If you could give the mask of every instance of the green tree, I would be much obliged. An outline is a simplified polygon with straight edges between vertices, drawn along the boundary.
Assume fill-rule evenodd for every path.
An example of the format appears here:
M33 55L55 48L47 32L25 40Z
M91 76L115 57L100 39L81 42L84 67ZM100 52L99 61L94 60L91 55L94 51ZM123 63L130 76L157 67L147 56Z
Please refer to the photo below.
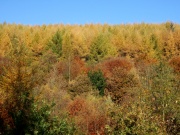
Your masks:
M153 77L151 84L152 96L153 96L155 100L154 99L154 104L156 107L156 111L160 111L160 112L162 115L163 122L165 122L165 117L166 113L168 113L169 108L172 104L172 97L174 100L175 92L173 86L173 84L174 76L171 68L165 64L161 62L160 63L159 65L155 65L153 68L152 79Z
M109 56L117 54L116 53L115 48L114 48L110 45L109 36L108 34L104 35L102 34L100 34L96 37L95 38L90 47L90 54L89 56L91 61L96 62L98 62L104 58Z
M57 30L57 32L53 35L52 39L48 42L48 48L49 48L56 54L60 57L62 56L62 44L64 31Z
M176 86L176 82L178 82L177 77L176 79L172 69L166 63L162 62L159 63L145 68L144 75L141 75L142 86L146 89L149 90L149 97L147 103L150 104L153 114L154 115L161 118L160 122L159 123L163 124L162 129L168 133L172 134L176 134L178 130L178 127L180 122L178 121L179 117L179 91Z
M92 71L88 72L88 77L89 77L92 84L94 86L99 90L99 95L103 96L104 94L104 90L106 86L106 79L105 79L103 74L101 70L97 70L99 71Z

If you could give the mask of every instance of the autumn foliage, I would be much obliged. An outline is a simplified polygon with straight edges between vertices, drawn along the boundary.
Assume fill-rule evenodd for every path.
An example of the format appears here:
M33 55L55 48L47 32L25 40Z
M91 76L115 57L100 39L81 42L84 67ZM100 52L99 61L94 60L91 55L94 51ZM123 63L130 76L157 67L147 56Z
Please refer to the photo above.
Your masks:
M0 125L1 125L0 129L0 133L4 133L6 129L6 127L8 124L10 128L13 128L14 126L13 120L11 116L9 115L8 110L5 109L3 104L1 102L0 105Z
M0 25L0 134L15 134L22 135L27 134L62 135L66 134L73 135L125 135L164 134L175 135L179 134L180 122L180 98L180 73L180 25L172 22L167 22L159 24L145 24L147 23L135 24L112 25L104 24L66 25L62 24L50 25L38 25L34 26L11 24L4 23Z
M86 69L84 61L83 61L78 57L74 57L71 61L70 66L67 61L63 60L64 61L61 61L57 64L58 74L62 74L64 77L68 78L68 77L70 73L70 78L73 79L79 75L79 74L83 74L83 73L87 72L87 69Z
M173 68L174 68L175 72L180 73L180 57L175 57L171 59L169 63Z
M77 124L79 129L83 132L89 135L95 135L97 134L104 135L105 130L106 118L105 114L98 108L96 108L97 106L93 101L92 103L86 99L80 98L82 97L78 97L74 99L74 100L68 107L69 112L71 117L75 119L75 123Z
M101 66L104 73L106 77L108 77L112 75L113 74L113 70L119 68L123 69L125 72L129 72L133 66L131 62L126 59L120 58L113 58L109 60L107 60L104 62L103 62Z

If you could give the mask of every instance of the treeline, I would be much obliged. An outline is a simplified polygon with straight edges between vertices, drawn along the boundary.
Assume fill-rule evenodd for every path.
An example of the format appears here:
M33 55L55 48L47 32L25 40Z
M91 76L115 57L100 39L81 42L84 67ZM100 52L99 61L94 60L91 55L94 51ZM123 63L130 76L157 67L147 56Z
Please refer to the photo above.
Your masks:
M16 134L20 135L29 134L45 134L49 135L70 134L113 135L158 134L164 134L177 135L180 130L180 45L180 25L169 22L161 24L133 24L111 25L105 24L65 25L61 24L53 25L31 26L4 23L0 25L0 134Z

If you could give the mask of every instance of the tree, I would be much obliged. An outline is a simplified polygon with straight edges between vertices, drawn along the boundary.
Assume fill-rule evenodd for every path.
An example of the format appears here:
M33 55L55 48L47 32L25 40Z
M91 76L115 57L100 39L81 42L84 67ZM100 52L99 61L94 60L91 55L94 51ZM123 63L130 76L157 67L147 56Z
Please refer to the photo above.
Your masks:
M4 32L1 36L0 43L0 56L4 56L8 54L9 52L10 47L11 49L11 43L10 38L8 34L9 33Z
M1 90L5 92L4 93L6 98L4 102L4 106L7 111L8 109L8 113L13 120L14 127L12 129L12 133L22 135L20 134L24 134L25 130L29 123L28 118L33 102L32 91L36 84L36 81L34 77L34 70L28 67L30 60L29 58L28 60L27 52L24 47L17 38L13 38L12 41L13 48L10 53L9 61L8 66L4 67L4 72L1 76L0 80L0 84Z
M169 21L165 23L165 26L168 31L174 32L175 27L173 23L174 22L169 22Z
M161 122L162 129L168 133L175 134L177 133L179 125L179 121L178 120L180 116L178 115L179 113L179 102L178 104L179 91L177 88L176 82L179 82L176 79L172 69L165 63L164 62L160 62L145 68L145 70L144 75L141 75L142 84L143 88L148 90L150 94L149 95L149 101L146 102L150 104L151 108L153 111L153 115L155 115L160 118L159 121L159 125Z
M89 71L88 73L88 77L89 77L91 82L94 87L95 85L95 89L96 87L99 91L99 95L103 96L104 94L104 90L106 86L106 79L105 79L103 74L101 70L97 70L99 71Z
M110 44L108 35L99 34L94 40L91 45L90 48L90 56L89 56L91 61L96 62L98 62L104 58L109 56L117 54L116 53L115 48L113 48Z
M72 35L69 31L65 33L63 40L63 50L62 50L63 52L63 56L67 62L68 64L67 63L68 67L68 80L70 84L71 76L71 63L73 52L73 46Z
M112 58L108 60L107 60L102 63L102 70L105 75L107 78L112 75L114 69L117 68L122 68L127 72L129 72L132 68L132 63L126 59L118 58Z
M113 74L107 78L107 86L106 86L108 93L111 97L113 102L120 104L126 101L130 100L133 95L133 88L137 87L138 81L133 73L127 71L127 70L120 67L116 67L118 68L114 68L111 74Z
M63 134L63 132L71 132L69 126L65 120L59 120L51 117L51 110L54 105L48 105L41 102L41 106L38 106L38 103L35 101L33 92L35 87L37 86L40 81L37 78L36 69L33 68L31 58L22 42L15 38L12 41L13 49L12 49L8 58L9 62L7 64L9 65L4 66L3 71L0 77L0 90L4 98L1 104L0 111L0 127L4 127L3 130L0 128L0 134L13 134L17 135L32 134L46 134L50 135L57 134Z
M53 52L59 56L60 58L62 55L62 44L64 31L57 30L57 32L53 35L52 39L48 42L48 49L49 47L52 51Z

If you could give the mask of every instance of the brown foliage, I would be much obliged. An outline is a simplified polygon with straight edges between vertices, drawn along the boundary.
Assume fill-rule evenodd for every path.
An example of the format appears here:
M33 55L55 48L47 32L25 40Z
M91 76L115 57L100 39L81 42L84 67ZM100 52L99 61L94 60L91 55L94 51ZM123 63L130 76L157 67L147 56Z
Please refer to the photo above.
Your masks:
M79 112L83 109L85 109L86 105L85 107L85 100L79 97L80 98L76 98L69 106L68 109L71 116L77 116Z
M179 57L175 57L170 60L169 64L174 68L175 72L180 73L180 55Z
M112 75L113 74L113 70L119 68L123 69L125 72L129 72L132 68L133 67L132 63L125 59L121 58L115 58L108 60L103 63L102 64L102 71L103 71L105 76L107 77Z
M13 128L14 127L13 120L11 116L9 116L7 109L6 110L3 104L3 103L0 102L0 134L4 132L4 130L8 127Z
M72 64L71 73L72 71L72 78L78 77L77 76L81 73L86 72L86 69L84 61L83 61L78 57L74 57Z
M109 93L111 97L114 102L119 104L125 101L126 98L126 101L130 99L133 95L131 89L132 91L135 86L136 86L138 81L137 80L133 74L129 72L122 68L115 68L112 72L112 76L108 77L107 80L107 88L106 86L108 93L108 95Z
M97 107L97 102L96 104L93 102L89 102L81 97L76 97L72 103L70 104L68 108L70 116L74 118L75 119L75 123L78 128L83 132L89 135L98 135L96 134L104 135L105 126L106 122L106 118L104 113L100 111Z
M6 58L0 56L0 76L3 72L3 68L8 66L9 62L10 61Z
M75 96L80 95L86 95L90 92L92 92L92 85L90 80L86 74L83 74L78 76L72 81L71 81L70 85L69 90L72 96L73 94L74 98Z
M71 101L70 96L67 91L68 86L67 82L63 76L56 73L58 72L55 68L49 75L47 79L47 80L46 84L42 85L41 86L38 90L37 92L36 90L35 100L39 101L43 101L45 100L47 105L48 104L51 105L52 103L52 101L56 104L54 108L53 107L52 115L61 116L63 117L67 112L66 108L70 101Z
M79 57L75 57L71 60L70 65L69 65L67 61L61 61L57 64L58 74L62 74L66 79L68 77L69 67L67 66L70 66L70 76L71 74L70 78L73 79L79 75L80 73L87 72L87 69L86 69L84 61L82 61Z
M166 130L168 134L173 135L178 135L178 134L180 130L180 124L178 118L173 118L175 117L171 116L171 114L169 114L165 117L166 123L165 122L166 128Z
M65 70L67 73L66 69L67 69L66 63L62 61L58 62L58 64L56 66L56 67L58 71L57 73L60 75L64 74L62 75L64 75Z
M111 98L112 98L113 102L118 103L118 104L124 102L124 99L129 100L130 100L129 98L131 94L128 91L132 89L136 84L137 86L137 80L135 79L135 75L131 73L131 69L133 68L133 64L129 61L127 59L121 58L114 58L107 60L100 65L99 63L98 67L101 68L106 78L107 83L106 90L106 94L110 94Z

